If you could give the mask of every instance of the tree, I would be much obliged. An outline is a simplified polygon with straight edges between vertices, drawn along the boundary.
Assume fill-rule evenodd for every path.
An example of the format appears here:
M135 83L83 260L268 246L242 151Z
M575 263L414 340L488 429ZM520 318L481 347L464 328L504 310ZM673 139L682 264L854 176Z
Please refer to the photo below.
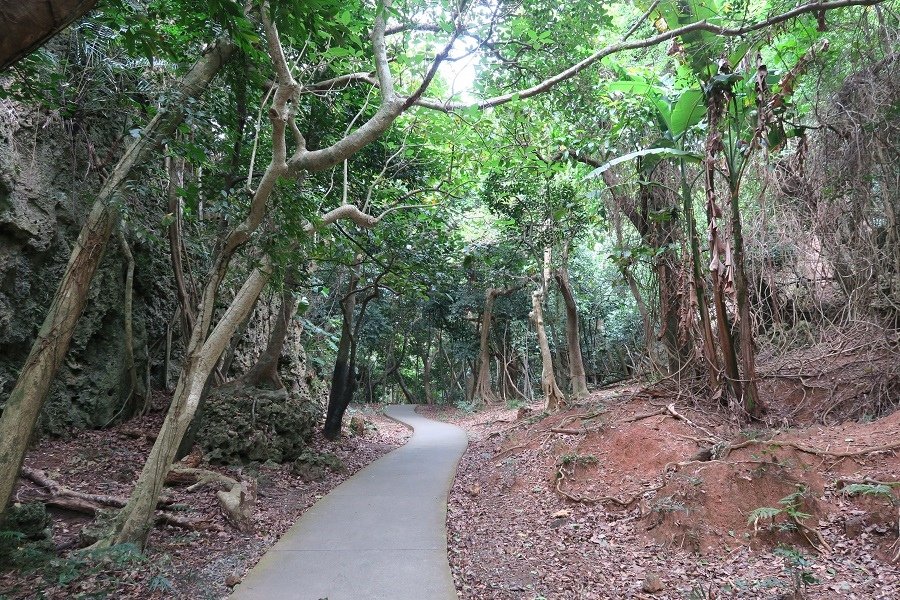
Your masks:
M762 30L802 14L873 2L871 0L810 3L767 19L731 27L704 20L638 40L628 41L633 29L621 41L604 47L566 67L555 69L540 81L475 102L443 101L423 96L434 81L441 63L449 59L460 38L478 39L482 33L520 35L522 31L495 27L501 16L496 11L488 22L473 24L481 12L448 10L446 22L422 26L411 17L390 28L387 21L390 4L378 6L373 14L364 4L334 14L333 7L313 7L309 11L322 10L318 20L337 16L336 22L353 24L344 31L354 50L341 49L346 57L363 53L362 31L372 18L371 48L375 59L375 75L358 71L302 86L294 79L274 25L262 16L268 54L278 78L268 113L272 140L270 165L246 198L247 212L239 224L223 236L221 248L213 257L208 279L199 300L182 373L167 421L113 539L138 541L144 534L162 479L171 462L170 446L176 447L199 402L207 380L225 346L271 276L273 267L269 258L263 257L214 328L219 289L238 250L249 243L265 218L267 205L279 179L293 180L337 166L378 138L404 113L417 106L443 111L466 111L511 103L544 93L616 52L649 47L684 35L702 32L726 36L737 36ZM253 45L251 19L236 17L242 35L219 38L196 65L197 87L186 86L155 116L108 179L87 222L35 347L18 381L0 423L3 440L13 440L0 453L5 468L0 474L3 506L8 500L35 417L67 346L72 326L81 312L87 287L116 221L110 202L132 172L132 166L142 163L178 121L187 98L198 93L238 44L254 63L264 63ZM352 84L377 85L380 101L377 108L359 127L311 151L294 118L304 116L300 101L303 94L339 88ZM425 35L425 45L434 50L434 59L421 62L414 56L392 61L387 52L389 34L401 36ZM347 204L317 216L310 214L308 232L347 217L363 227L373 227L380 219ZM309 15L279 11L278 16L299 31ZM396 92L391 64L395 62L404 82L412 81L405 93ZM319 58L339 59L342 53L320 47ZM412 6L389 13L408 18ZM292 140L293 152L288 156L288 137ZM443 45L433 35L442 31ZM303 77L316 71L309 67Z

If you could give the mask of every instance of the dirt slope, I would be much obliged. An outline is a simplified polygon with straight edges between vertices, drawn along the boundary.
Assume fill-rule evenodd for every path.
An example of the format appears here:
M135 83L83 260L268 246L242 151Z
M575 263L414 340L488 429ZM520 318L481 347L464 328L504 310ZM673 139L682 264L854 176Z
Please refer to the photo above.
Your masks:
M842 487L864 481L896 482L900 473L900 412L874 422L778 431L741 431L721 417L711 418L691 409L625 387L599 392L579 407L551 416L498 409L469 415L446 411L442 416L466 426L473 440L460 466L451 499L449 521L452 565L462 599L478 599L727 598L900 598L900 572L893 556L898 552L898 509L887 495L847 495ZM860 453L887 445L892 449Z

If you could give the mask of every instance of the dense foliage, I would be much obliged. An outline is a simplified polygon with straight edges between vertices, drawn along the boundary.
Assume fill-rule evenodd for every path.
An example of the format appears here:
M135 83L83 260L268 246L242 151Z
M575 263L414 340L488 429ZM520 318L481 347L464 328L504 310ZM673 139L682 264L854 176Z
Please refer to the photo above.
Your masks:
M737 420L764 420L785 355L835 340L853 323L890 333L900 327L900 208L897 173L898 108L897 15L891 3L866 0L797 5L776 0L605 3L525 1L256 2L106 2L1 77L2 108L11 115L36 115L65 132L79 163L103 185L71 191L80 218L104 212L96 247L98 261L113 230L122 232L116 256L130 256L137 306L124 312L128 332L136 321L142 348L128 334L121 369L123 407L103 415L106 423L145 411L153 390L175 390L171 414L137 490L109 542L144 541L148 518L128 516L151 510L177 448L213 386L286 387L292 402L227 401L214 393L207 415L224 423L249 410L236 426L202 434L217 460L296 459L314 416L326 415L325 434L336 438L348 402L428 402L476 408L485 401L520 404L543 398L552 408L594 386L630 377L674 380L711 409L727 409ZM856 394L820 417L876 415L895 408L900 387L896 340L871 348L878 366ZM6 419L19 407L44 401L24 368L18 382L2 381ZM51 364L35 380L49 383L62 361L35 358L48 347L67 349L49 316L26 365ZM291 428L288 446L256 455L256 442ZM14 174L0 186L0 211L20 179ZM30 427L23 443L0 457L17 470ZM204 83L184 87L201 68L211 69ZM141 160L124 168L121 160L137 147ZM223 449L216 435L240 439ZM316 390L330 380L328 400Z

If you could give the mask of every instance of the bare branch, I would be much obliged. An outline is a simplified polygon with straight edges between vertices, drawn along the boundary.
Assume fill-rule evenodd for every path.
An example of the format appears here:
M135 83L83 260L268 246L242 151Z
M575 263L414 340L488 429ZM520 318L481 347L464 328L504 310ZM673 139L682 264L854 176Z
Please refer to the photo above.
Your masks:
M461 30L458 24L449 40L441 50L435 56L426 74L418 88L407 98L403 104L404 110L413 105L422 96L433 80L441 63L446 60L453 46L459 37Z
M377 86L378 82L372 73L366 72L356 72L328 79L312 84L303 87L301 91L303 93L313 92L334 91L343 89L355 82L364 82L372 85Z

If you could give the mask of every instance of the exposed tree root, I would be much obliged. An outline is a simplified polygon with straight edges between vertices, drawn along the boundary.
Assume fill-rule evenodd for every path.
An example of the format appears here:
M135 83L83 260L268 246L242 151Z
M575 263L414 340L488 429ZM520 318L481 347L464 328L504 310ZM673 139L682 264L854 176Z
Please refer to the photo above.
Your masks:
M885 445L870 447L852 451L837 452L813 447L798 443L789 441L767 440L749 440L736 444L732 444L724 447L721 456L722 459L726 458L729 453L734 450L754 445L758 445L780 447L788 447L808 454L838 458L847 458L860 456L880 452L885 452L897 450L900 446L900 441L896 441Z
M552 433L567 435L580 435L586 433L591 430L581 429L554 428L550 428Z
M42 471L23 466L21 475L30 481L47 490L50 496L41 500L44 504L67 510L93 515L103 508L120 508L125 506L126 500L120 497L87 493L72 489L62 485L46 476ZM204 523L165 513L158 513L155 518L156 524L167 524L191 530L196 530L204 527ZM167 508L171 506L172 502L160 502L157 508Z
M239 481L214 471L204 469L187 467L174 467L166 481L179 480L197 480L185 490L189 492L193 492L207 485L214 484L220 487L216 494L220 507L227 521L239 531L248 532L253 529L253 511L256 501L256 481Z
M598 497L588 497L578 494L574 494L563 489L562 486L566 478L566 471L564 465L559 465L557 470L556 483L556 491L562 496L572 501L585 504L594 504L613 503L627 509L637 500L646 493L656 491L660 489L665 485L665 481L657 486L645 489L638 492L626 499L621 499L610 496Z

